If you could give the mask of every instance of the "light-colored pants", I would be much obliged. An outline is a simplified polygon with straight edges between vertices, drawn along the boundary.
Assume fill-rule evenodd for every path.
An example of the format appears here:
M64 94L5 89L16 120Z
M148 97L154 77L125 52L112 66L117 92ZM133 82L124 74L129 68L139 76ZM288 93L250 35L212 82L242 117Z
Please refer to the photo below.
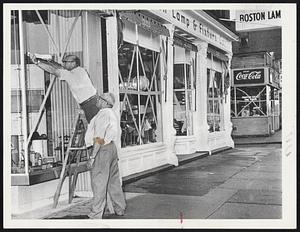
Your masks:
M108 144L101 147L95 158L91 172L91 183L93 194L92 212L88 216L91 218L102 218L105 209L106 203L106 197L109 193L112 203L112 204L116 213L119 214L125 210L126 204L120 181L119 174L118 162L117 149L114 143L112 142Z

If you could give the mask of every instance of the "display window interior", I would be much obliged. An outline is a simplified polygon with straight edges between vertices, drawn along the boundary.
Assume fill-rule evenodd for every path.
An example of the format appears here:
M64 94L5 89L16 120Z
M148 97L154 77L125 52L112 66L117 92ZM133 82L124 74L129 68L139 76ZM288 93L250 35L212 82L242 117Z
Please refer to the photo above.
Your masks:
M247 87L234 87L231 92L232 99L231 110L231 115L234 117L248 117L267 116L267 107L266 92L267 86L251 86Z
M58 11L22 11L22 25L23 35L20 35L19 16L17 11L12 11L11 18L11 51L12 55L11 66L11 131L11 172L14 174L24 174L39 173L57 167L61 167L73 127L74 119L79 108L68 87L64 81L55 80L50 74L44 71L32 63L26 53L49 55L57 62L60 62L64 54L75 54L83 61L82 16L80 11L70 11L66 10ZM21 72L20 45L22 42L24 49L24 63L25 69L24 74L25 82L25 86L22 86L21 78L22 78ZM45 101L44 108L42 105L49 87L51 90ZM24 141L24 137L32 135L25 145ZM27 131L22 130L25 122L27 126ZM28 156L25 158L25 149L28 149ZM22 102L24 96L26 103L26 108Z
M121 148L140 145L159 142L161 141L161 94L160 53L149 48L144 47L124 41L118 52L119 68L119 81L120 103L121 127L122 131L121 138ZM139 30L137 26L135 30Z

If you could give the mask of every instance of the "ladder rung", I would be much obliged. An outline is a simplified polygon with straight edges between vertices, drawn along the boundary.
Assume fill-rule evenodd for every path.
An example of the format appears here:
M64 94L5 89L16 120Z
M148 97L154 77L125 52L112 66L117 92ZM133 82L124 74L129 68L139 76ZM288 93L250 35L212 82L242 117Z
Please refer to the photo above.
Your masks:
M86 150L86 147L70 147L69 150Z

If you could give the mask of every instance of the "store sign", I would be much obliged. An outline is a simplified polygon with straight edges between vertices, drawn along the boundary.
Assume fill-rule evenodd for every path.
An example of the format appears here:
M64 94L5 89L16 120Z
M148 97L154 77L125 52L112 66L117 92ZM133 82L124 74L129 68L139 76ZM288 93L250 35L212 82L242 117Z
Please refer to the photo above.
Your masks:
M199 21L186 13L182 11L176 10L162 10L160 11L164 13L174 25L179 27L201 38L205 38L209 42L213 44L218 47L220 47L224 49L229 50L231 49L231 42L226 39L207 26L202 22Z
M233 72L234 84L255 84L264 83L264 69L248 69L246 70L234 70Z
M281 26L281 10L277 9L273 9L275 10L251 10L253 11L247 10L239 11L238 9L236 12L236 31L245 31L261 29L269 29L279 27Z

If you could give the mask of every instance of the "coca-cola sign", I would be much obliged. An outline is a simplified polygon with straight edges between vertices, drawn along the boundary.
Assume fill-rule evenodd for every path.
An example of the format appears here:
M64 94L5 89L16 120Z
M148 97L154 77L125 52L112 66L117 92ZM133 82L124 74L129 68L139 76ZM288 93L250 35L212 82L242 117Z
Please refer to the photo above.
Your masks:
M234 80L234 84L249 84L264 83L264 69L249 69L245 70L234 70L233 73Z

